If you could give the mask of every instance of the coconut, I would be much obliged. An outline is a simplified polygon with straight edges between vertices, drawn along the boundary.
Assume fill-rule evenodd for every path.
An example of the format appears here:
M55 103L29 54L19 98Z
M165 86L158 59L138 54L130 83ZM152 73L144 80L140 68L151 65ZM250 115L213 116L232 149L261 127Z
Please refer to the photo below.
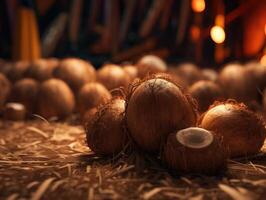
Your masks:
M17 103L10 103L12 102L5 104L4 115L4 119L8 120L17 121L21 121L25 119L26 115L26 109L23 104Z
M223 137L225 144L228 145L229 149L230 156L233 157L244 156L258 153L261 148L263 144L265 139L266 133L265 127L263 121L253 112L248 109L244 104L240 104L233 102L228 102L215 105L211 108L203 115L199 121L200 127L204 128L208 130L213 131L217 134Z
M83 124L86 128L86 124L92 122L92 119L93 121L95 115L98 110L95 106L94 108L92 108L86 111L83 115L81 119L82 126Z
M216 84L210 81L209 81L202 80L195 83L190 87L188 91L191 95L191 96L197 100L198 106L199 111L202 112L206 111L209 107L211 105L217 100L220 100L222 96L222 91L219 85Z
M266 86L266 65L263 65L258 62L254 61L250 61L252 62L248 62L245 66L245 69L250 76L251 76L252 82L254 82L257 88L260 88L258 89L263 90Z
M153 55L147 55L140 58L136 64L138 71L138 77L143 78L148 75L154 74L160 72L165 72L167 69L167 65L162 59L157 56Z
M203 79L201 72L197 66L191 63L181 63L183 64L179 64L176 69L175 72L178 76L183 78L187 83L189 85L191 85L196 82Z
M102 68L98 70L97 75L97 80L105 86L108 90L112 90L120 87L124 87L124 88L128 87L128 86L130 82L130 77L120 66L112 64L107 64L102 67Z
M0 111L6 101L10 93L11 84L7 78L5 77L6 76L0 73Z
M51 59L41 59L34 61L29 68L27 72L27 76L35 79L42 82L43 81L47 80L53 77L53 72L56 67L57 67L59 62L57 60Z
M24 105L27 111L31 113L35 111L36 109L37 101L39 90L39 83L33 79L29 78L25 78L16 82L13 86L12 91L11 89L10 101L13 102L20 103Z
M218 74L215 70L206 68L207 69L203 69L202 72L201 70L202 74L204 80L208 80L214 82L216 82L218 78Z
M55 77L56 77L65 81L71 88L74 92L76 94L77 94L80 88L86 83L95 81L95 70L93 66L90 63L80 59L76 58L67 58L62 60L57 68L55 69L54 73Z
M83 114L87 110L105 103L112 98L110 93L102 84L98 83L94 82L96 83L88 83L83 86L79 92L78 97L78 108L80 113Z
M40 91L39 92L37 110L38 108L38 114L46 118L57 117L62 118L66 117L71 114L74 109L75 105L75 101L74 96L71 90L65 82L61 80L53 78L43 82L40 87Z
M167 142L164 148L163 159L169 168L176 170L179 173L200 173L213 175L218 173L226 169L227 158L228 154L226 147L223 143L222 138L204 129L195 127L191 127L178 131L177 133L173 133L168 136Z
M136 84L131 89L127 98L126 117L127 126L132 137L139 146L141 148L149 152L155 152L159 151L161 146L165 141L169 133L195 125L197 116L195 106L189 97L185 95L175 82L171 78L162 76L158 77L152 76Z
M20 61L13 63L10 69L9 71L8 69L7 76L9 79L10 80L14 82L21 79L25 77L27 71L30 66L30 63L26 61Z
M225 66L222 70L219 75L218 81L222 88L227 98L231 98L241 102L245 102L246 103L250 101L255 100L258 98L258 93L256 84L252 79L252 78L248 72L240 65L235 63L236 64L229 64Z
M131 81L132 81L137 78L138 74L138 70L136 66L132 65L124 65L123 68L125 72L129 75Z
M125 100L117 98L110 101L106 104L99 108L92 121L86 124L86 133L88 146L98 155L107 155L109 156L114 155L124 150L125 147L128 142L129 141L123 124L125 115Z

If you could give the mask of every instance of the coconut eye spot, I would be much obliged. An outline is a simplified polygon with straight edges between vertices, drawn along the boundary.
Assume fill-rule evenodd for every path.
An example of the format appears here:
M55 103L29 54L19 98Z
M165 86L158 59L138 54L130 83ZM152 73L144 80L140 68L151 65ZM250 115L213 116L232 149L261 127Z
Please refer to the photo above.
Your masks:
M212 143L213 139L213 135L208 131L200 128L186 128L188 129L184 129L178 132L177 131L176 138L178 142L179 142L186 147L197 149L203 148L208 146Z

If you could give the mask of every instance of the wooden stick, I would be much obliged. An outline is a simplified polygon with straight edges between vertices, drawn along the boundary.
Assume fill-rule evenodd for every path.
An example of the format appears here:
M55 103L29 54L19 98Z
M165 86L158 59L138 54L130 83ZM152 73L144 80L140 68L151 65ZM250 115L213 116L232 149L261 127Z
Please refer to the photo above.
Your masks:
M70 42L74 45L76 45L78 40L78 36L80 23L80 20L82 12L83 0L73 0L72 4L72 8L70 14L70 16L69 21L70 19L69 26L69 36Z
M145 37L149 35L151 32L164 6L165 1L163 0L155 0L151 8L150 9L146 18L142 24L140 30L139 29L139 34L141 37Z
M163 13L162 11L162 16L160 22L160 28L163 32L167 27L167 26L169 23L169 22L171 15L172 8L174 1L172 0L167 0L164 6Z
M185 32L188 22L190 10L188 9L190 9L189 5L190 7L190 0L182 0L181 5L179 19L178 29L177 34L176 41L178 45L182 42L185 35Z

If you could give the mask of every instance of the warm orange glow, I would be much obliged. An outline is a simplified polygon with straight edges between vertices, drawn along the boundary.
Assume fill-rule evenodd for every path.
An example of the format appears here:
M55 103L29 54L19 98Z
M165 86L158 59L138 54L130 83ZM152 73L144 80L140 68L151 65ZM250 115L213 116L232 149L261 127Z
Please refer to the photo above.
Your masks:
M219 44L224 42L225 38L225 34L224 29L220 26L213 26L211 29L210 33L211 37L214 42Z
M197 41L200 37L200 28L198 26L194 25L192 25L190 29L190 34L191 38L194 42Z
M266 65L266 54L265 54L261 57L260 62L262 65Z
M204 11L205 9L205 1L203 0L192 0L191 3L192 10L195 12L198 12L199 13Z
M219 15L216 16L215 21L215 25L219 26L224 27L224 23L225 19L224 15L219 14Z

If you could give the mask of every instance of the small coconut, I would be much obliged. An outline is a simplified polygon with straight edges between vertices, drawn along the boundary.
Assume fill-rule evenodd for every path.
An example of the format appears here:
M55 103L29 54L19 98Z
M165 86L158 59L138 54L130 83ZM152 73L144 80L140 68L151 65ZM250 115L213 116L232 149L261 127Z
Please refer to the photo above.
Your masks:
M124 65L123 68L125 72L129 75L131 82L138 77L138 70L136 66L132 65Z
M194 99L195 98L198 104L198 108L200 112L205 112L209 107L211 105L215 102L213 101L221 100L222 96L222 91L219 85L216 84L211 81L208 81L202 80L195 83L190 87L188 91L191 95Z
M218 78L218 74L215 70L206 68L207 69L204 69L200 72L202 72L203 79L208 80L214 82L216 82Z
M0 111L6 101L10 93L11 84L7 78L5 77L6 76L0 73Z
M227 98L231 98L236 100L242 102L246 103L253 100L257 100L258 96L258 88L256 84L252 79L252 78L248 72L244 69L242 65L235 63L233 64L229 64L225 66L222 70L219 75L218 82L221 86Z
M5 104L4 113L4 119L14 121L21 121L25 119L26 117L26 109L23 104L17 103L10 103L12 102Z
M181 63L176 67L175 72L178 76L183 78L187 83L189 85L191 85L196 82L203 79L203 77L199 68L195 65L191 63Z
M129 141L124 127L125 107L125 100L117 98L110 101L106 104L99 108L95 115L93 120L86 125L86 133L88 146L98 155L106 155L111 156L123 151L123 150L128 142Z
M199 121L199 126L208 130L213 131L217 134L223 137L225 143L229 148L229 152L231 157L236 157L249 155L258 153L261 148L263 144L265 139L266 133L265 127L263 121L253 112L248 109L244 104L240 104L233 102L220 103L222 104L215 105L211 108L204 114Z
M64 80L70 87L74 92L76 94L77 94L80 88L86 83L95 81L95 70L93 66L90 63L78 58L66 58L61 61L59 65L54 71L54 75L58 78Z
M108 90L112 90L120 87L124 87L124 88L128 87L128 86L130 82L130 77L120 66L112 64L107 64L98 70L97 75L97 80L105 86Z
M75 105L75 99L73 94L71 90L67 84L63 81L58 79L53 78L43 82L40 87L40 91L39 92L37 110L38 108L38 114L48 119L52 117L57 117L62 118L66 117L72 113L74 109Z
M96 83L88 83L83 86L79 92L78 97L78 103L77 101L79 112L82 114L87 111L87 110L105 103L111 99L111 95L110 93L102 84L98 83L94 82Z
M14 82L21 79L25 77L27 71L30 66L30 63L26 61L20 61L13 63L10 69L7 74L8 79Z
M252 80L251 81L255 83L256 87L261 91L266 87L266 65L264 65L256 61L253 61L246 63L245 67L246 73L250 76Z
M30 77L42 82L43 81L47 80L53 77L53 73L54 69L58 66L59 62L59 61L47 59L41 59L34 61L29 68L26 74L27 77Z
M167 69L167 65L162 59L157 56L153 55L146 55L139 59L136 64L138 71L138 77L143 78L146 76L160 72L165 72Z
M33 79L29 78L25 78L15 82L11 91L10 100L12 102L20 103L24 105L27 111L31 113L35 112L37 103L37 100L39 92L39 83Z
M127 98L126 117L127 126L132 137L139 146L141 148L149 152L158 152L165 141L169 133L191 126L195 125L197 116L194 104L188 96L184 94L177 84L171 78L160 76L159 78L154 75L138 83L135 83L132 87Z
M179 173L201 173L206 174L213 175L217 174L226 169L226 166L228 154L226 147L223 143L222 138L204 129L195 127L191 127L178 131L177 133L173 133L168 136L167 142L164 148L163 159L169 168L175 170Z
M86 124L92 122L96 113L98 110L95 106L94 108L92 108L86 111L82 116L81 120L82 126L83 124L86 128Z

